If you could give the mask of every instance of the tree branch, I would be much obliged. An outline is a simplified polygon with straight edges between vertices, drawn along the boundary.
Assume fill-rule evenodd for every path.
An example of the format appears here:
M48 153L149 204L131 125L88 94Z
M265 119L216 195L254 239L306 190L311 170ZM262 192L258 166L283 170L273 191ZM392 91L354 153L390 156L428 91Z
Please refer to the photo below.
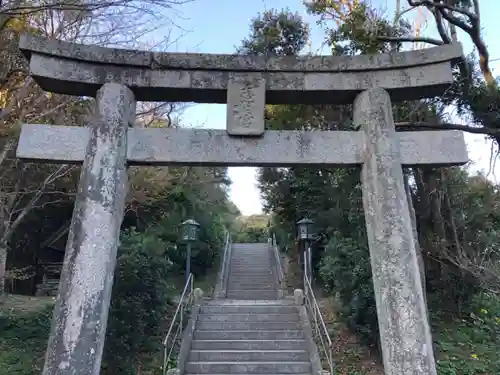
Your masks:
M408 127L406 128L412 127L424 129L449 130L460 130L466 132L475 134L496 135L500 135L500 129L496 129L483 127L478 127L459 124L449 123L439 123L417 122L399 122L394 125L400 128Z
M440 41L436 39L424 37L396 37L382 36L378 36L377 39L381 41L388 42L421 42L430 44L438 46L446 44L442 41Z

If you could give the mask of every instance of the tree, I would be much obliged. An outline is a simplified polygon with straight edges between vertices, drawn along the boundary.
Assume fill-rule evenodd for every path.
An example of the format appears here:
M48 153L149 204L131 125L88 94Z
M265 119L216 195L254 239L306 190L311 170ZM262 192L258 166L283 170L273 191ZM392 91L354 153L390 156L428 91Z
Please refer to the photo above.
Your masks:
M294 255L296 247L293 241L295 222L303 216L314 217L319 235L313 253L313 266L328 291L339 293L349 325L358 332L364 332L366 339L373 342L378 340L378 332L362 205L359 169L336 170L321 168L295 168L262 168L259 172L259 185L265 205L265 211L272 214L282 244ZM496 208L496 195L490 192L473 205L469 197L472 179L459 168L437 169L428 167L405 170L409 200L415 208L415 232L422 249L422 262L427 273L424 279L431 300L429 307L432 313L443 309L459 315L480 288L495 292L498 285L496 276L498 260L497 248L488 242L497 231L480 218L489 211L481 209L489 204ZM335 55L352 55L399 51L403 46L403 41L414 32L404 17L404 10L391 20L385 19L375 10L364 4L314 1L309 4L311 13L320 15L327 36L326 40ZM266 127L274 129L351 129L351 106L312 105L308 106L290 105L286 106L267 106L266 111ZM395 122L406 124L435 124L437 128L443 126L443 104L438 99L398 103L393 106ZM461 94L453 90L449 98L457 101ZM496 191L495 186L481 191Z
M154 48L158 49L168 44L168 38L147 45L144 41L145 36L158 29L169 18L166 11L187 1L178 0L112 0L108 1L86 0L36 1L13 0L0 2L0 172L3 178L0 187L0 301L3 297L5 273L9 243L19 226L32 210L50 203L45 197L64 191L63 195L72 195L75 191L74 179L79 169L66 166L42 165L22 162L16 159L14 153L17 143L19 125L24 122L35 123L48 123L81 126L86 124L93 112L94 103L93 99L52 94L42 91L29 76L27 64L17 47L20 33L28 32L72 42L97 44L101 46ZM149 123L161 116L171 122L170 113L180 107L165 103L138 104L138 122ZM60 178L72 176L65 182Z
M242 46L238 49L238 53L271 56L282 56L293 55L297 53L306 45L309 33L309 29L308 25L304 23L301 16L297 13L286 11L279 12L273 9L260 14L251 21L251 34L249 38L242 41Z

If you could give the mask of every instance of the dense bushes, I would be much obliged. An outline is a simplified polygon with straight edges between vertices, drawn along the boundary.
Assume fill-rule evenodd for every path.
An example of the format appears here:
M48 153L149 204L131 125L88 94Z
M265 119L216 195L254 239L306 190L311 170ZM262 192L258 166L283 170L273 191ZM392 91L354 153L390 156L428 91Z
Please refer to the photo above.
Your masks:
M172 301L173 294L171 269L173 264L166 255L168 247L164 242L149 232L140 233L130 229L122 235L114 281L111 305L103 356L102 374L134 375L140 369L144 370L154 368L159 369L162 358L162 337L165 333L165 321L175 307ZM11 310L0 311L0 374L19 375L37 375L41 373L50 326L53 304L41 309L34 308L29 312L20 312L16 307ZM26 297L26 302L21 306L27 306L38 301L37 297Z
M38 375L42 372L45 350L50 329L50 322L52 314L52 304L38 309L22 311L16 309L8 310L0 310L0 375ZM30 301L26 300L28 307Z
M140 373L156 374L160 372L163 356L163 340L177 305L176 301L185 282L186 248L180 241L180 223L189 218L193 218L201 224L199 241L192 246L192 272L197 276L201 276L214 266L225 239L225 229L232 218L225 187L212 181L211 171L206 169L170 169L170 185L164 184L151 196L135 208L135 215L129 214L121 234L102 364L102 374L130 375ZM4 374L3 369L9 369L9 374L16 375L40 374L50 325L50 312L46 314L33 314L19 316L15 313L8 317L0 316L0 374ZM176 172L187 184L174 184ZM22 327L37 326L30 332Z
M266 215L253 215L249 216L239 216L232 227L232 242L245 243L266 243L269 236L269 231L268 224L270 218Z
M171 298L173 293L170 271L173 263L166 256L167 244L150 233L138 233L134 229L123 234L119 254L117 268L115 275L110 313L106 338L103 370L110 374L136 374L142 353L158 352L158 357L161 340L159 336L169 307L173 305Z
M185 282L186 252L185 245L180 242L181 232L181 223L188 218L194 218L200 225L199 240L192 245L191 270L196 280L217 264L218 255L223 247L228 218L228 201L226 195L221 193L220 187L206 186L200 183L183 186L172 185L162 190L154 199L147 203L144 216L149 216L149 222L143 224L140 230L132 228L122 233L107 333L103 368L106 373L127 375L153 368L157 370L161 367L162 353L162 343L173 313L177 305L174 301L180 294Z
M438 357L437 366L439 375L467 375L500 374L500 358L497 353L500 345L500 301L497 296L486 293L477 293L470 301L462 318L452 318L448 315L438 312L431 314L431 320Z
M359 334L361 338L370 343L375 343L378 339L378 324L372 280L369 252L367 245L350 238L342 237L337 231L327 245L325 254L321 264L320 273L325 289L333 295L337 294L342 304L343 309L342 314L350 328Z
M162 360L162 343L176 305L174 298L179 297L179 290L173 287L178 278L183 279L185 255L183 257L181 247L161 237L161 233L167 238L177 238L178 227L164 226L165 222L161 222L141 232L134 229L130 229L122 233L118 254L102 366L102 374L134 375L141 371L159 371ZM40 374L50 326L52 306L32 312L21 314L17 311L7 312L0 311L0 374L21 375ZM193 258L203 259L198 262L198 266L208 264L215 259L224 227L217 224L202 231L202 238L209 242L200 242L192 248L198 251ZM173 262L171 258L176 259L179 263ZM196 268L192 271L199 272Z

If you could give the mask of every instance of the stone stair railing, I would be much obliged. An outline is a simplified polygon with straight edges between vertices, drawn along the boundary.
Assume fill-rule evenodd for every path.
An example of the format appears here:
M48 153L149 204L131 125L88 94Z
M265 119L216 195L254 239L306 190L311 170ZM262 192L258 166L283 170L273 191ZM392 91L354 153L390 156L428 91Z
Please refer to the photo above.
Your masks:
M273 265L276 271L275 274L276 274L278 289L278 294L279 294L278 298L283 298L285 293L287 289L287 285L284 272L278 247L275 234L273 234L271 238L268 239L268 243L272 256Z
M201 297L200 293L196 293L194 289L194 275L190 274L181 295L177 301L178 305L176 310L173 316L168 330L163 343L164 348L163 365L163 375L166 375L168 370L176 367L178 363L182 363L185 361L182 358L183 346L190 345L190 340L185 339L186 333L190 332L189 325L194 329L196 318L199 308L199 302L195 295L197 294Z
M310 325L313 339L318 349L320 360L323 368L327 367L328 372L333 375L334 371L333 346L326 323L318 304L312 288L310 280L306 273L304 271L304 306L307 317L308 323Z
M215 287L214 294L213 298L224 298L226 297L228 277L229 273L231 256L231 245L232 245L230 232L227 231L225 244L218 274L217 282Z

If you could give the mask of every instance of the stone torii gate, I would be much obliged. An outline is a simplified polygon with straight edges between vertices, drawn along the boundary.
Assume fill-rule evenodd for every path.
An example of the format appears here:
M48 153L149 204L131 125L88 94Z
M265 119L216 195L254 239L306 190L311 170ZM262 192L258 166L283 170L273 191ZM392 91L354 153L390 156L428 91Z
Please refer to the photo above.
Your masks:
M99 374L113 280L120 227L124 213L128 165L283 166L304 165L341 166L362 165L363 197L385 371L386 375L436 375L431 336L420 279L410 216L403 181L402 166L423 165L445 166L465 164L468 160L463 134L455 131L395 132L390 100L413 100L441 94L452 82L451 63L462 54L461 45L448 45L417 51L369 56L332 56L272 58L228 55L162 53L102 48L73 44L26 35L21 38L20 47L30 62L30 74L44 90L56 93L96 97L97 107L94 119L86 128L35 124L23 124L17 152L20 158L42 162L83 163L43 374ZM159 129L134 128L136 101L191 101L201 103L228 103L227 130ZM266 103L275 104L311 103L354 104L354 121L361 131L269 131L264 129L264 107Z

